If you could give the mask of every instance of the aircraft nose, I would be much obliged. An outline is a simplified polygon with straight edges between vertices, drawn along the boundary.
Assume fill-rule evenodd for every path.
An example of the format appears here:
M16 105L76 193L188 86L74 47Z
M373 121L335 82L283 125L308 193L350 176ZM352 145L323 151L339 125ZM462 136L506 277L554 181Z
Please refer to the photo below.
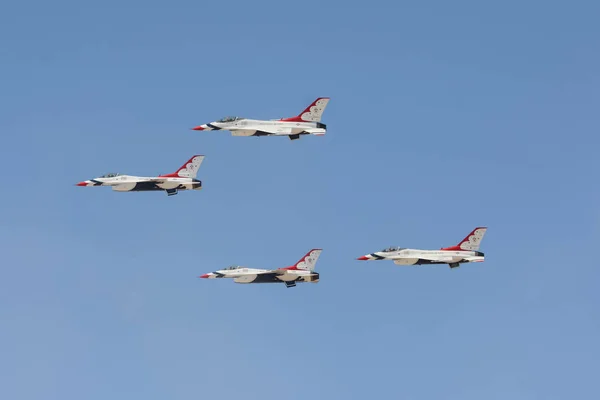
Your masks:
M358 257L357 260L368 260L370 259L366 256L360 256L362 257Z
M204 274L198 277L200 278L209 279L214 278L217 276L213 273L206 273L208 274Z
M212 130L205 124L197 126L193 128L191 129L193 130L199 131L208 130Z
M200 278L209 278L210 275L208 274L204 274L200 276L198 277Z
M87 181L83 181L78 183L77 182L76 186L87 186L88 184L88 182Z

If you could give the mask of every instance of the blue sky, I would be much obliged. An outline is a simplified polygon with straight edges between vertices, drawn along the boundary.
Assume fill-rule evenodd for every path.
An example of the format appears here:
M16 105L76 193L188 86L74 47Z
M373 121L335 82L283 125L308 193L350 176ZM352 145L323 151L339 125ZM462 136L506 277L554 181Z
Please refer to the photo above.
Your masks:
M474 1L431 1L347 3L336 1L278 2L108 1L92 4L62 1L21 1L3 5L0 14L0 98L1 164L5 180L0 201L3 257L0 284L0 397L10 399L282 399L330 398L351 399L553 399L597 397L600 324L597 251L600 234L598 167L600 6L594 1L507 1L492 5ZM295 116L319 95L333 98L324 115L329 134L292 142L285 138L235 138L224 132L194 132L189 128L230 114L264 119ZM355 257L391 245L431 249L455 244L479 224L490 227L481 247L487 262L451 270L445 266L415 268L355 261ZM106 188L79 188L74 183L109 172L149 175L171 172L195 153L207 155L198 175L205 189L168 198L164 193L116 193ZM233 263L268 269L292 264L314 246L324 250L317 266L322 282L287 289L282 285L247 285L197 279L199 275Z

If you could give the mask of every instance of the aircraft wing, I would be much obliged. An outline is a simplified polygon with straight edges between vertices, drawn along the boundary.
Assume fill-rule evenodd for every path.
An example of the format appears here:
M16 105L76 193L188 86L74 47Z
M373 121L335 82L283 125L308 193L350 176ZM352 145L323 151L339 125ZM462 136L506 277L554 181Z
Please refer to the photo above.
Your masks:
M159 183L163 183L168 181L168 177L154 177L143 181L148 182Z
M302 128L281 127L272 127L274 128L268 130L262 129L261 130L269 133L278 134L298 134L304 132L304 129Z
M253 274L258 275L262 276L260 277L265 277L269 279L275 279L282 275L274 271L261 271L259 272L253 272Z
M440 262L451 262L455 261L455 257L449 256L435 256L419 255L418 257L421 259Z
M261 133L271 135L293 135L304 132L304 128L294 128L286 126L276 126L262 127L261 125L260 129L231 129L235 136L251 136L257 133Z
M136 184L136 182L129 182L125 183L122 183L114 185L112 185L112 190L115 191L122 192L126 191L130 191L135 188Z
M254 135L257 131L256 130L242 129L235 129L231 128L232 137L233 136L250 136Z
M285 271L279 272L279 270L249 270L248 273L259 275L271 275L275 276L276 275L280 275L285 273Z
M167 177L154 177L144 181L146 182L155 184L158 187L162 189L173 189L177 188L180 184L180 182L174 181L169 181Z

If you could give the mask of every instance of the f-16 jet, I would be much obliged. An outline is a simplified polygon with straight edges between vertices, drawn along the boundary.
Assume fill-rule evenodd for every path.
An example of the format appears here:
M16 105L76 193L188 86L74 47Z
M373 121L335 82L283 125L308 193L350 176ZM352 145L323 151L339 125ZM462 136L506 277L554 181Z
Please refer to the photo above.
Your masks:
M200 190L202 187L202 182L196 178L198 170L204 158L204 155L195 155L182 166L175 173L160 175L157 177L147 177L133 176L115 173L109 173L96 178L80 182L76 186L111 186L113 190L119 192L142 191L160 191L164 190L168 196L176 195L179 190Z
M258 120L239 117L229 116L213 122L192 128L193 130L202 131L221 130L230 131L233 136L287 136L292 140L299 139L301 135L324 135L327 128L325 124L321 123L321 117L330 99L325 97L318 98L302 112L298 116L287 118L268 120Z
M392 260L397 265L448 264L451 269L458 267L461 263L483 262L485 254L479 251L480 244L487 230L487 227L477 227L457 245L436 250L422 250L396 247L392 247L357 258L359 260Z
M315 265L323 249L312 249L293 266L286 267L273 270L265 269L256 269L235 265L213 272L201 275L200 278L214 279L221 278L233 278L234 282L243 284L258 283L284 283L287 288L295 287L297 282L306 282L317 283L319 280L319 273L314 272Z

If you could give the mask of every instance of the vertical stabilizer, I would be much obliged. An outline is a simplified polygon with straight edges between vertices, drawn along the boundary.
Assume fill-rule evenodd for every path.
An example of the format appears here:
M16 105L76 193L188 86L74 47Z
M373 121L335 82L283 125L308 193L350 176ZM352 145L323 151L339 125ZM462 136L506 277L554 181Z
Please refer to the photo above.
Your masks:
M458 244L458 245L446 248L442 248L442 250L451 250L458 251L456 250L473 251L478 251L482 240L487 230L487 227L477 227Z
M307 270L314 271L316 263L323 249L312 249L293 266L294 269L303 270Z
M310 122L321 122L322 115L331 98L325 97L318 98L301 113L298 116L289 118L282 119L282 121L287 121Z
M174 173L163 175L160 177L179 177L192 178L196 178L199 169L204 159L205 155L194 155Z

